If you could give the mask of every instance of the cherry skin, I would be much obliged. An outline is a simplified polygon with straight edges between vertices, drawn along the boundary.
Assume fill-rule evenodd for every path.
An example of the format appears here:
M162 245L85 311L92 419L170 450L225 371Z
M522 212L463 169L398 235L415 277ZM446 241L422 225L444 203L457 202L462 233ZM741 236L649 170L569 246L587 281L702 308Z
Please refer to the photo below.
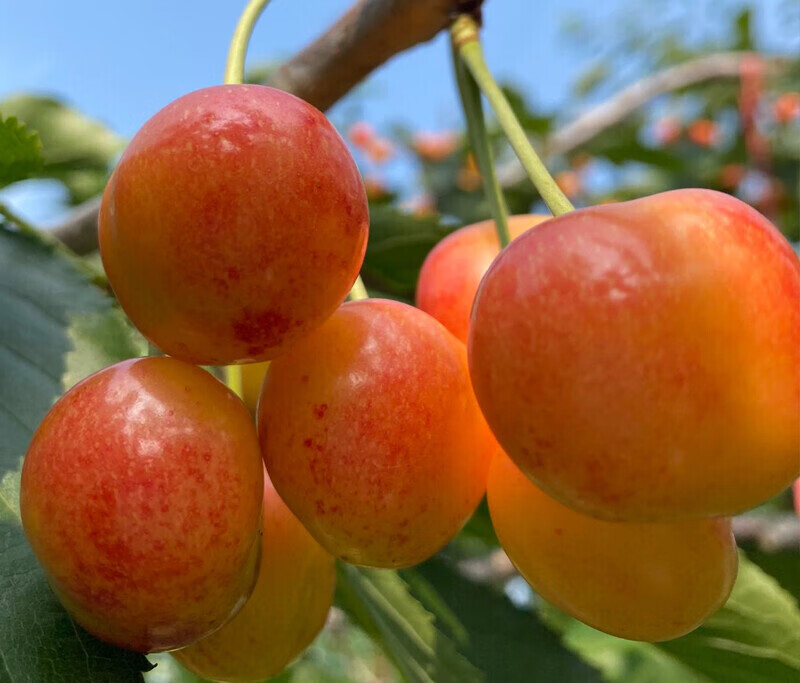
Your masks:
M60 601L80 625L107 642L142 652L169 650L184 646L216 630L243 606L253 587L258 569L263 471L256 431L246 407L222 384L202 369L171 358L153 357L120 362L89 377L72 388L50 410L35 433L23 465L20 496L22 522L29 541Z
M494 262L478 290L470 324L469 353L472 382L483 413L504 451L549 495L585 514L608 519L632 521L669 521L706 516L727 516L751 508L788 487L800 471L800 262L783 236L760 214L732 196L704 190L676 190L637 200L575 211L544 223L514 241Z
M453 232L444 239L428 254L421 269L416 291L416 306L433 316L461 341L466 343L470 314L475 296L482 277L500 251L500 245L495 232L494 221L489 220L467 226ZM548 216L530 215L508 216L508 225L511 238L516 238L532 227L548 219Z
M373 299L344 304L326 323L271 364L259 400L258 423L262 451L270 477L282 498L321 545L338 558L355 564L388 568L412 566L432 556L456 535L483 497L493 441L471 391L464 345L429 315L403 303Z
M173 101L144 124L125 151L106 188L101 205L99 229L101 255L110 282L119 301L139 330L165 353L196 364L217 365L270 359L324 321L345 298L361 267L368 234L368 206L363 183L347 147L325 116L311 105L287 93L258 85L222 85L198 90Z
M729 519L702 519L668 523L622 523L603 521L582 515L550 498L538 488L500 450L492 463L487 488L490 513L500 543L518 570L538 594L564 611L595 628L619 637L652 642L672 639L692 631L718 610L728 598L737 574L738 557Z
M257 583L249 600L238 614L218 631L190 646L172 654L193 673L205 679L235 683L263 681L277 675L310 644L322 628L332 603L336 576L334 558L321 548L281 500L267 476L264 491L262 557Z
M793 484L793 495L795 511L797 512L798 516L800 516L800 478Z

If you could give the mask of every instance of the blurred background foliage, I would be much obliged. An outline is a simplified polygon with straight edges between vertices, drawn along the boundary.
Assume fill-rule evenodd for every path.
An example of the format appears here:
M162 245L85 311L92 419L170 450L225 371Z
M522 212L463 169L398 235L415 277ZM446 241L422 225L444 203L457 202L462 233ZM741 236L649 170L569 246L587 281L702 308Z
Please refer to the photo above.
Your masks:
M546 154L553 140L564 152L546 155L548 166L561 187L577 207L628 199L682 187L705 187L736 195L769 217L793 243L800 242L800 62L797 55L770 55L760 52L751 34L751 11L744 10L728 18L726 38L690 46L682 42L683 26L665 26L662 33L644 35L635 30L637 12L624 15L626 20L610 29L571 22L567 35L586 49L597 53L600 35L606 44L599 58L575 82L573 100L565 111L584 111L587 123L602 102L643 77L689 61L699 63L714 55L746 53L737 72L672 90L653 99L612 125L598 126L585 141L575 144L562 136L570 120L564 114L537 110L516 84L506 84L504 90L535 146ZM490 212L463 131L412 131L399 126L382 126L391 133L380 134L367 122L355 121L345 128L365 170L365 178L377 219L364 272L368 284L393 295L409 299L413 294L416 271L431 245L441 238L441 230L486 219ZM498 127L492 129L494 153L510 210L514 213L546 212L546 208L516 162ZM409 198L407 189L386 183L381 169L396 156L410 157L419 172ZM800 4L794 20L800 32ZM398 216L391 208L399 208L406 216Z
M496 681L755 682L800 681L800 537L788 492L741 519L739 542L748 554L730 603L697 632L666 644L641 644L606 636L569 618L539 599L517 575L497 546L485 504L445 552L418 568L397 573L340 566L337 599L325 630L306 654L276 680L295 682ZM750 9L724 16L713 40L688 41L689 27L674 21L642 31L643 2L602 27L572 19L564 29L565 47L595 56L575 83L570 102L557 113L536 107L527 96L536 84L506 84L505 91L536 148L542 150L560 186L577 206L617 201L682 187L707 187L736 195L767 215L796 247L800 240L800 59L797 54L765 54L753 36ZM428 251L454 228L489 217L489 211L463 130L412 131L391 121L362 121L359 100L372 96L368 87L355 91L335 119L362 167L372 210L371 233L363 274L371 294L412 301L419 269ZM67 204L77 205L98 195L126 141L102 124L53 97L21 94L0 101L0 187L31 178L63 183ZM31 263L66 305L75 298L70 287L94 287L99 263L95 253L78 260L45 239L32 238L24 223L0 203L1 288L31 289ZM577 115L590 118L623 88L670 67L728 52L747 52L737 72L670 90L576 143L562 134ZM115 306L90 299L90 318L64 318L59 333L75 347L70 366L53 371L63 386L72 377L145 347ZM495 125L490 138L508 202L514 214L546 211ZM148 683L197 682L166 654L149 658L158 665L145 676ZM2 487L13 489L25 432L0 449ZM7 303L0 305L0 339L27 321ZM49 387L30 408L30 424L36 424L55 389ZM786 23L800 31L800 5L785 2ZM412 169L399 184L386 169L398 162ZM11 571L8 553L0 555L0 575ZM26 677L9 666L10 680L41 680ZM8 364L4 381L20 370ZM72 657L68 648L57 651L56 658ZM253 69L260 79L269 66ZM111 680L91 673L88 680Z

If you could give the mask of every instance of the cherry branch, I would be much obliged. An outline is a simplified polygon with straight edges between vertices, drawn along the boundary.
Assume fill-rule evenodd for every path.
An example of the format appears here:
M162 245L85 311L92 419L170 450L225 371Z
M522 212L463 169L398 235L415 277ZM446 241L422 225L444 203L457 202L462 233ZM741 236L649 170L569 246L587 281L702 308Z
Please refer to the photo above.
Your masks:
M98 248L98 218L101 200L100 195L84 202L71 211L62 222L55 226L50 232L58 239L75 253L81 255L90 253Z
M464 0L358 0L341 18L322 35L282 65L271 75L266 84L291 92L322 110L328 109L368 75L395 55L429 40L448 26L453 15L461 10ZM78 254L85 254L97 249L97 219L100 199L95 198L79 206L52 230L52 234ZM481 3L473 0L469 3L476 12Z
M458 3L453 0L359 0L325 33L295 56L279 67L269 80L268 84L290 92L324 110L331 106L368 75L395 55L430 39L447 26Z
M566 154L586 143L604 131L620 123L638 109L662 95L707 81L740 77L742 63L755 57L758 53L744 52L722 52L704 56L662 70L643 78L624 88L605 101L591 108L554 132L544 143L543 149L546 156ZM503 185L511 185L523 180L526 173L515 160L498 170ZM773 73L778 71L787 63L785 58L761 56L765 59L768 70Z

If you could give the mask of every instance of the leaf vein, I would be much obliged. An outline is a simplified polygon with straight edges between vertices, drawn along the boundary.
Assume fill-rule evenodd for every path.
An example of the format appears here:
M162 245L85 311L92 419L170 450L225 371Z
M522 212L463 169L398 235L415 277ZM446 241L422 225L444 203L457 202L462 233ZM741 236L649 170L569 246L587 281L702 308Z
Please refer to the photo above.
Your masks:
M9 682L13 682L14 678L8 666L4 656L2 650L0 650L0 665L1 663L3 668L8 674L8 678Z

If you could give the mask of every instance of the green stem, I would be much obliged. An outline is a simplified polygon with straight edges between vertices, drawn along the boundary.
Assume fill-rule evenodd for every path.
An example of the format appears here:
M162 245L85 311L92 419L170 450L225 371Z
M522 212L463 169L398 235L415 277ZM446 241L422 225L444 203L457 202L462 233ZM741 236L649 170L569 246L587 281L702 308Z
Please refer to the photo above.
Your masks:
M239 19L229 48L224 79L225 84L240 84L244 81L245 59L247 50L254 26L259 17L271 0L250 0Z
M224 367L224 373L225 383L232 392L236 394L239 398L243 397L242 365L229 365Z
M496 173L484 117L480 90L475 80L458 55L458 49L454 42L452 52L454 69L460 97L467 124L467 131L483 183L484 190L494 221L495 228L501 248L507 246L510 241L507 216L507 208Z
M361 277L358 275L349 293L348 297L352 302L369 298L369 295Z
M572 211L574 207L558 186L533 148L502 91L493 78L486 64L474 19L467 15L462 15L453 23L451 34L460 56L489 102L500 124L523 167L543 199L555 216Z

